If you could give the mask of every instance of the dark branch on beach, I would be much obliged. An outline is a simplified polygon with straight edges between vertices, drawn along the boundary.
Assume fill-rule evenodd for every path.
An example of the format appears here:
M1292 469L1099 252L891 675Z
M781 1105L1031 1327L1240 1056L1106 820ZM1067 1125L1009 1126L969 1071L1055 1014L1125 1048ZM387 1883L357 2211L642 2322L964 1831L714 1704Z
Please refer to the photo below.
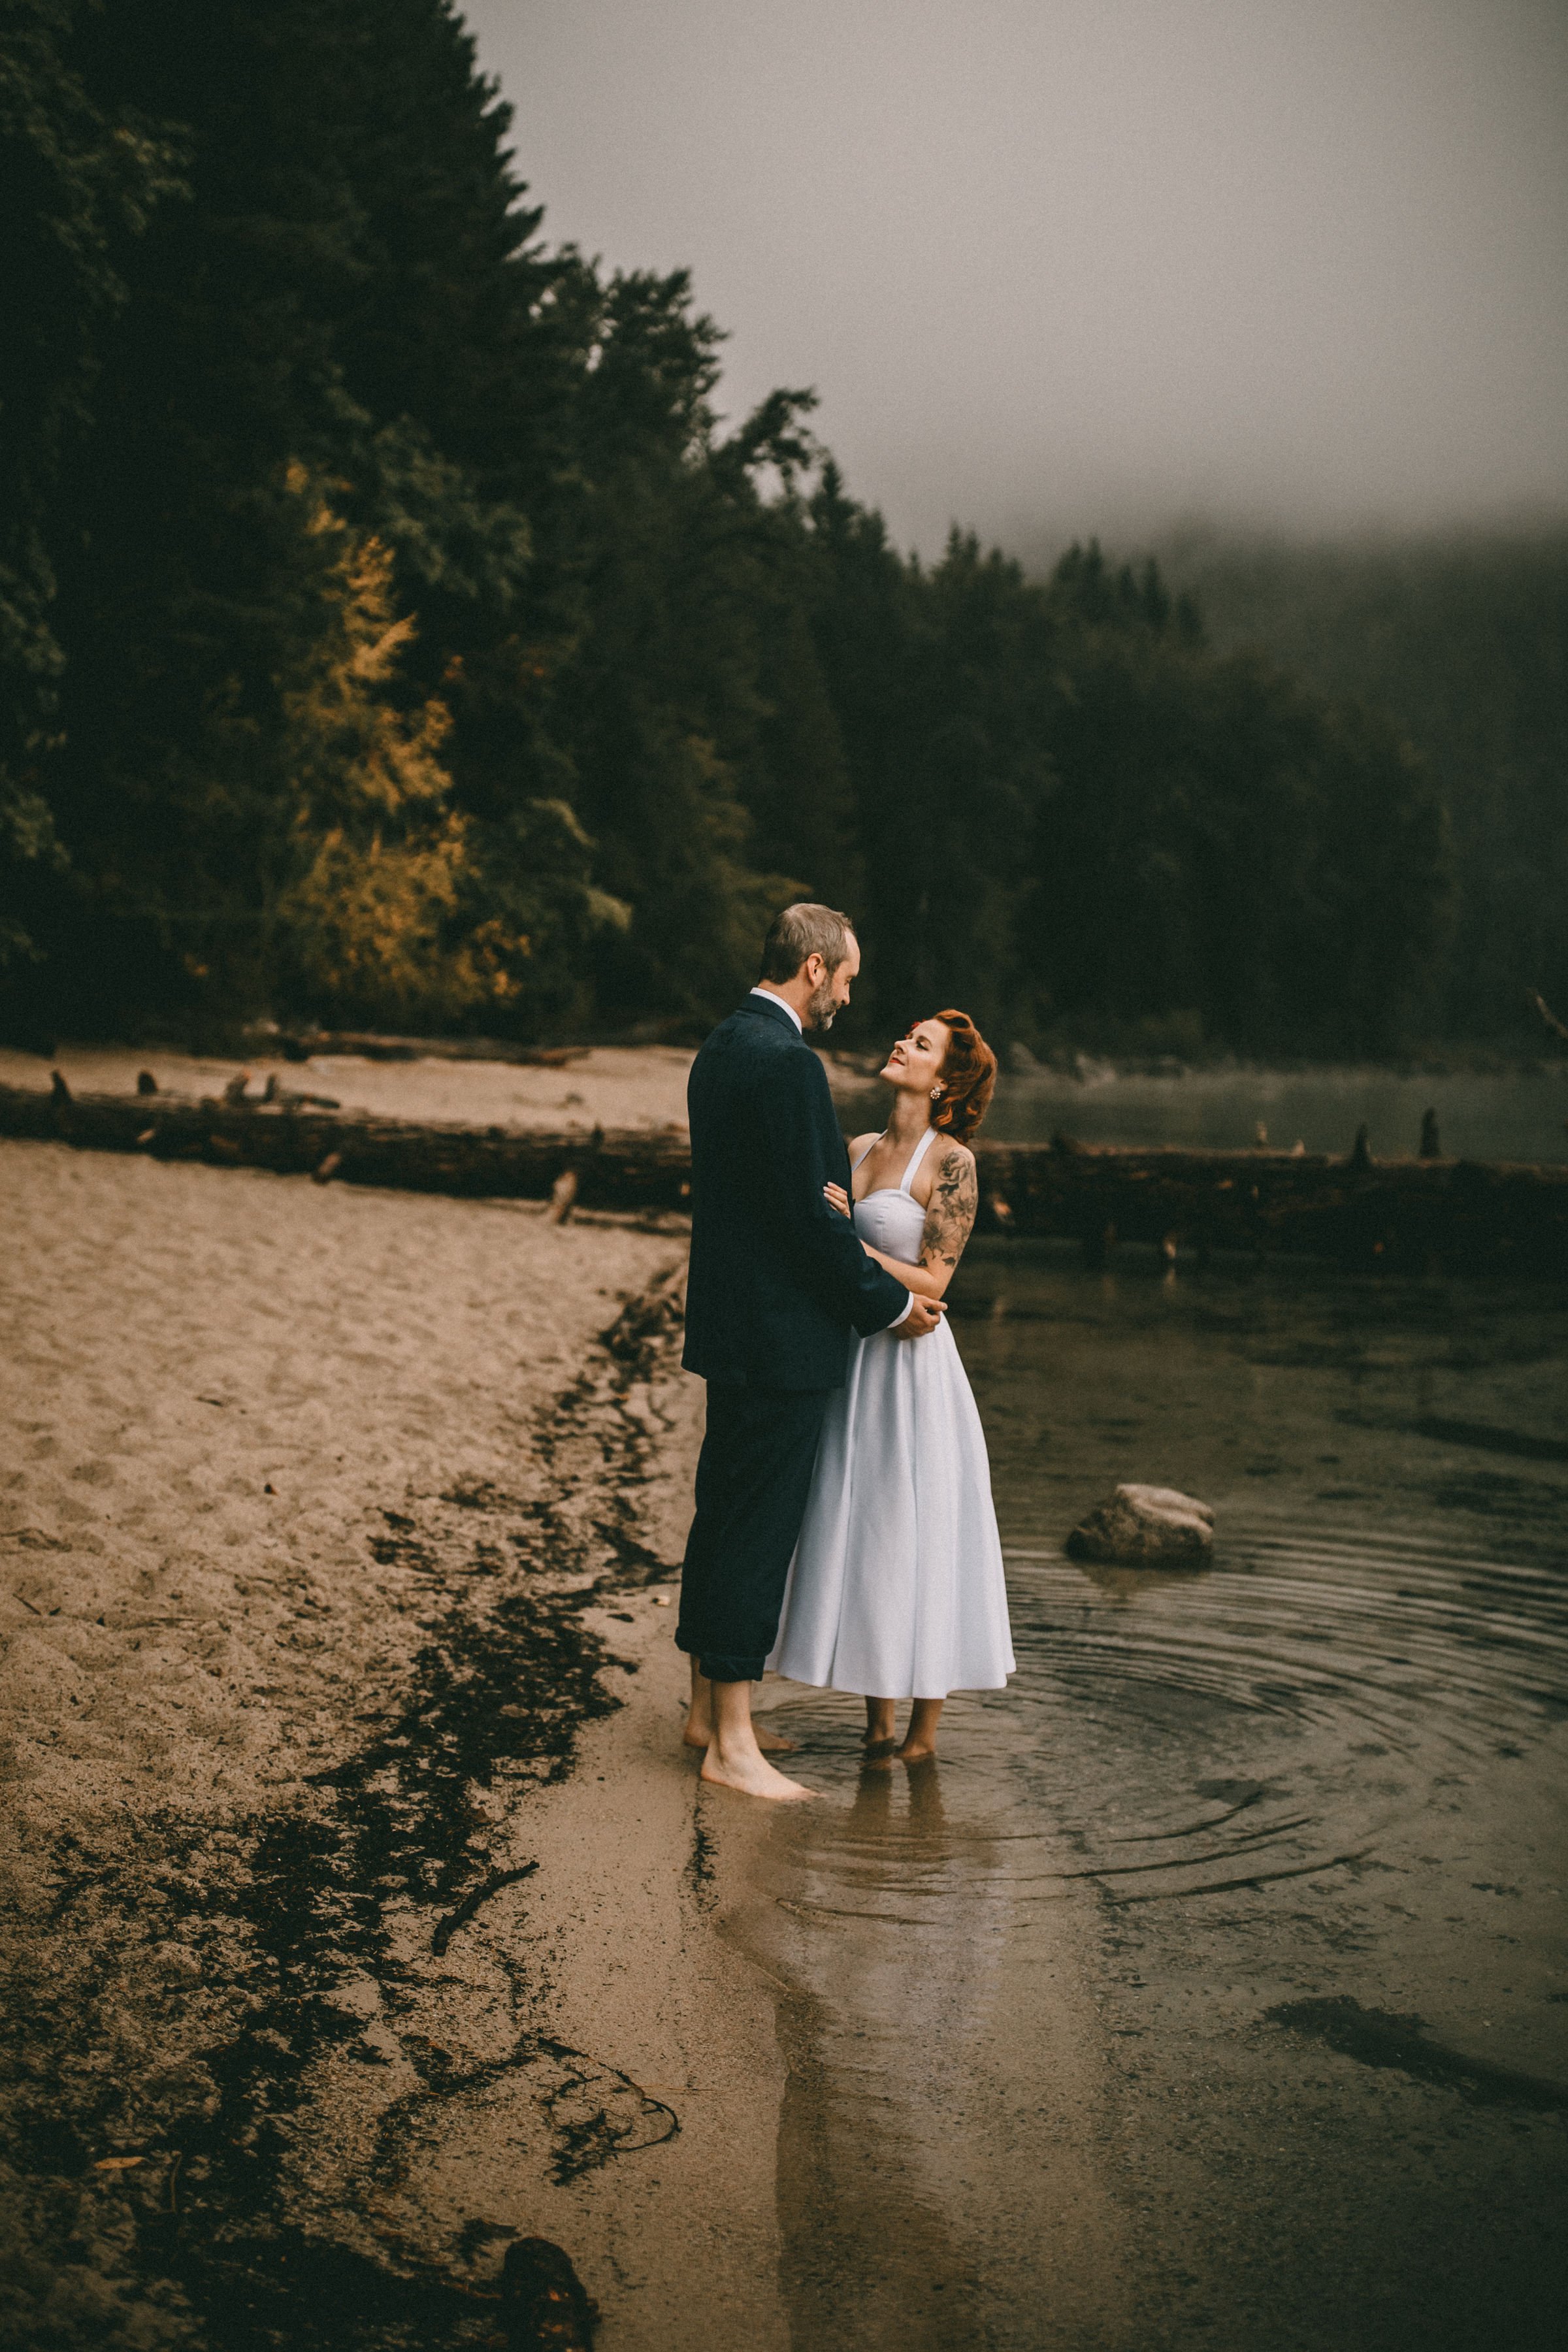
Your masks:
M437 1925L432 1937L431 1949L436 1958L445 1955L454 1933L472 1920L481 1907L498 1893L529 1876L539 1867L535 1860L523 1865L490 1874Z

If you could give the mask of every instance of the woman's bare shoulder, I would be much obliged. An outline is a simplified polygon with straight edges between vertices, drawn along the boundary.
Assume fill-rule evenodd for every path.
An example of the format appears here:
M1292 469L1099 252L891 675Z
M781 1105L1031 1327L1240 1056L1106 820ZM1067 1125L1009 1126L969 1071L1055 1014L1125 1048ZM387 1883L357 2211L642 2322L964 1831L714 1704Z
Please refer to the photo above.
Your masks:
M849 1139L847 1147L852 1158L869 1149L879 1139L880 1131L865 1131Z
M972 1176L976 1165L974 1153L968 1145L951 1138L940 1138L929 1157L932 1189L949 1189Z
M913 1189L916 1199L928 1207L939 1199L951 1203L973 1193L975 1181L975 1158L969 1147L954 1139L940 1135L928 1153Z

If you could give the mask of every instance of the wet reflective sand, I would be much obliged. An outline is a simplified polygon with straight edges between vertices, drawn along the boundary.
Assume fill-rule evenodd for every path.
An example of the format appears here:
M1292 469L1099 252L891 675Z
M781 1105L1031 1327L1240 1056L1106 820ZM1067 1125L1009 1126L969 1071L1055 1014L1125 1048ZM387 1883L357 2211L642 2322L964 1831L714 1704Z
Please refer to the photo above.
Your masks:
M1443 1284L1349 1283L1320 1268L1226 1269L1173 1280L1134 1260L1100 1277L1055 1253L998 1247L965 1265L954 1320L991 1440L1020 1670L1008 1692L951 1702L938 1768L859 1772L856 1701L793 1692L783 1709L823 1800L773 1828L764 1897L744 1932L784 1983L792 2073L780 2167L788 2297L798 2345L959 2347L1532 2347L1560 2341L1568 2083L1563 1876L1568 1868L1568 1344L1561 1297ZM1126 1476L1181 1485L1216 1506L1215 1565L1186 1576L1077 1568L1059 1541L1085 1506Z

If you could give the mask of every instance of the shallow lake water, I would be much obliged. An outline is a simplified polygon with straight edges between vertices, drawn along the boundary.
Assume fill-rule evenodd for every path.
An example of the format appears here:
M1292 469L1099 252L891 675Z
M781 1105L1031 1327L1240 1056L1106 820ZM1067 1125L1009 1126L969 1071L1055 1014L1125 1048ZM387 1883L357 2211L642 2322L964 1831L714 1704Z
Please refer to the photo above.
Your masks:
M1532 2347L1560 2341L1568 2156L1568 1337L1562 1295L1428 1281L1352 1281L1318 1266L1214 1267L1198 1279L1131 1259L1100 1276L1045 1246L980 1244L961 1271L953 1318L989 1435L1019 1667L1008 1691L950 1701L936 1767L861 1771L856 1700L784 1687L776 1718L796 1733L819 1801L777 1819L751 1937L784 1985L793 2065L780 2175L787 2283L799 2347L1300 2347L1321 2352ZM1184 1575L1074 1566L1060 1547L1074 1520L1120 1477L1178 1485L1215 1506L1215 1564Z
M1288 1150L1300 1139L1309 1153L1348 1153L1363 1123L1373 1155L1395 1159L1418 1151L1425 1111L1436 1112L1443 1153L1462 1158L1555 1163L1568 1160L1568 1063L1493 1073L1405 1074L1372 1066L1283 1071L1256 1068L1193 1069L1170 1076L1114 1075L1107 1066L1082 1081L1050 1072L1001 1079L985 1133L997 1141L1046 1141L1060 1130L1087 1144L1163 1145L1219 1150L1252 1148L1260 1124L1272 1148ZM845 1101L847 1124L881 1127L886 1094L874 1087Z

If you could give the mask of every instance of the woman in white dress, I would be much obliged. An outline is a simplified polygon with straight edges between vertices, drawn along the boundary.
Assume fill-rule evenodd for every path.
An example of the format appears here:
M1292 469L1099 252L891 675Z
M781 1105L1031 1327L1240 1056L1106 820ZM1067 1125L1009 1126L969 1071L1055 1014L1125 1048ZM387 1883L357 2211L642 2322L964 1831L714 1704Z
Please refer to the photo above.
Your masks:
M804 1683L866 1696L868 1752L883 1756L894 1748L896 1703L914 1701L900 1759L911 1762L933 1756L943 1700L951 1690L1002 1687L1014 1668L1002 1559L982 1425L952 1335L946 1324L906 1345L888 1332L853 1340L846 1383L828 1408L770 1668ZM879 1076L894 1090L888 1127L851 1143L853 1201L834 1185L826 1190L875 1258L911 1290L941 1300L973 1225L977 1199L975 1163L967 1140L979 1127L994 1085L995 1058L965 1014L952 1009L916 1026L893 1046Z

